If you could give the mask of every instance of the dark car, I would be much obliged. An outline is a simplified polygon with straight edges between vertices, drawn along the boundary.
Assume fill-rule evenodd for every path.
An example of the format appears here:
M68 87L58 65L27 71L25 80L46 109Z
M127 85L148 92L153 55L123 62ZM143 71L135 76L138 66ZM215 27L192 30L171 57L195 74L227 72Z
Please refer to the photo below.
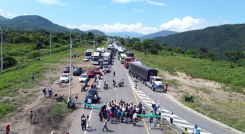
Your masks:
M86 97L87 99L90 98L92 99L92 103L97 102L98 102L99 99L97 90L95 89L91 89L87 92ZM96 93L97 98L95 101L94 97Z
M82 68L80 67L76 67L73 72L73 76L80 76L82 73Z
M63 73L64 72L65 73L69 73L70 69L70 67L69 66L65 66L64 69Z
M99 68L103 69L104 64L102 63L100 63L100 67Z
M94 67L94 73L97 74L101 71L100 70L97 66L95 69Z
M87 73L88 77L89 77L93 78L95 74L94 75L94 70L89 70Z

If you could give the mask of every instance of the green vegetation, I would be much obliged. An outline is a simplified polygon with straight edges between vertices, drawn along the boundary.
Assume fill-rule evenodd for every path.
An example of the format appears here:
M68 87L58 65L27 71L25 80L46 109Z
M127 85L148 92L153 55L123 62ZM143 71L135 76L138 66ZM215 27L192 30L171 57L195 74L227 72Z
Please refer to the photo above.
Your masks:
M178 32L164 30L159 32L158 32L146 35L145 35L141 37L138 38L142 41L144 41L146 39L151 39L155 37L163 37L174 34L177 34Z
M167 82L166 82L169 86L174 88L178 88L179 84L175 81L178 81L174 79L175 80L167 80Z
M65 115L72 112L73 110L74 109L67 108L67 104L64 102L59 102L61 103L56 102L52 107L52 108L49 114L48 115L53 118L56 120L54 121L61 122L62 117L65 117Z
M209 49L209 51L214 52L218 55L217 59L223 60L227 60L229 59L224 56L224 52L229 51L242 51L244 50L245 42L245 24L236 24L232 25L225 25L209 27L204 29L198 30L189 31L163 37L159 37L153 38L154 41L160 44L165 43L169 46L173 48L176 47L180 47L186 52L191 49L195 49L199 51L199 47L203 46Z

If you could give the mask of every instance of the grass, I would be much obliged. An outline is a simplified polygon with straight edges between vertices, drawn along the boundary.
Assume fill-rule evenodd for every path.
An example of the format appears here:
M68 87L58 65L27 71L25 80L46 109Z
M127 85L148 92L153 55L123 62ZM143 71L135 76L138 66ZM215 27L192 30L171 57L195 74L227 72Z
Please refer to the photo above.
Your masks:
M192 77L193 78L200 78L214 81L230 85L234 88L229 89L230 91L245 94L243 87L245 87L245 79L244 74L245 76L245 71L244 67L242 67L236 66L235 68L231 68L230 66L230 62L224 61L212 61L208 59L201 59L191 58L183 55L181 56L174 56L168 55L169 51L165 53L164 55L165 51L162 52L158 55L145 54L142 52L138 52L134 50L131 50L137 57L142 59L144 64L153 68L156 68L167 71L171 74L176 74L177 71L183 72Z
M56 102L53 106L49 114L48 115L53 118L58 122L60 122L60 118L65 116L67 114L72 112L74 110L67 108L67 104L63 102L60 103Z
M176 81L178 80L174 79L172 80L167 80L167 84L172 87L177 88L178 88L179 85Z
M194 87L192 88L196 89L196 93L200 93L198 92L200 91L207 94L211 94L212 92L213 91L205 88L200 88Z
M32 103L28 101L29 100L27 99L35 97L36 90L31 92L26 89L30 89L32 88L36 85L40 85L40 81L48 79L44 76L45 72L54 70L53 64L59 63L63 63L65 58L67 58L71 55L69 50L65 50L63 51L57 52L50 55L41 56L39 61L29 59L28 60L26 56L16 57L15 58L20 60L21 59L25 59L15 66L8 68L1 72L0 79L1 79L0 83L0 120L5 114L15 111L20 112L24 109L22 107L21 109L21 104ZM82 46L82 48L73 48L74 52L73 55L84 55L84 51L86 51L86 49L93 47L91 46ZM15 99L19 95L18 89L24 89L21 91L27 95L24 97L20 97L19 101ZM4 96L12 97L16 97L15 98L11 100L12 99L1 100ZM104 47L107 45L107 41L104 41L99 45ZM35 80L33 81L31 80L31 76L32 72L34 74ZM52 83L55 80L51 78L50 82ZM18 50L16 48L13 52L13 53ZM18 46L18 43L14 45ZM28 52L30 51L28 48ZM22 46L22 44L19 45ZM25 45L28 46L30 45Z

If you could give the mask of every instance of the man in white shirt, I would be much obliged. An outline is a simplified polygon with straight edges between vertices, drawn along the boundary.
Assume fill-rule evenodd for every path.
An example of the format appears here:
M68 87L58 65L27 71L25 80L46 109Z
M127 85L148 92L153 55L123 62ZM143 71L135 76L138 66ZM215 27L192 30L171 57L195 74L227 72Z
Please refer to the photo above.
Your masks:
M170 116L170 120L171 124L173 124L173 120L174 116L172 112L171 114Z
M94 100L97 101L97 95L95 93Z
M146 109L145 104L142 109L143 113L144 116L146 112Z
M90 106L92 103L92 99L90 98L89 97L87 102ZM88 105L88 107L89 107L89 106Z
M152 105L153 110L156 104L155 100L153 98Z
M158 109L159 116L161 116L162 109L160 105Z

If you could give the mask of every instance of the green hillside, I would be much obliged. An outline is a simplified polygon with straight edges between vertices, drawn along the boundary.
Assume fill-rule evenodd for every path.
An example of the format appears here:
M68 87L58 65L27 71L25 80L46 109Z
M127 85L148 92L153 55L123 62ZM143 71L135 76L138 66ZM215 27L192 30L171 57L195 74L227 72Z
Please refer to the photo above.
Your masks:
M34 15L27 15L23 16L19 16L12 19L7 19L1 16L0 17L0 21L1 19L4 25L5 26L10 29L17 30L26 30L37 31L41 29L45 29L47 31L60 32L64 33L69 32L69 30L73 33L87 33L90 31L82 31L78 29L70 29L66 27L58 25L53 23L47 19L40 16ZM91 30L91 32L95 35L97 35L99 32L99 35L104 35L104 33L98 30Z
M86 31L86 33L91 32L95 35L105 35L102 31L96 30L88 30L90 31Z
M214 52L218 54L218 59L225 60L227 60L226 59L223 54L226 51L234 50L235 51L244 51L245 43L245 24L236 24L232 25L225 25L210 27L201 30L197 30L189 31L177 34L166 36L168 37L159 37L153 38L154 41L160 44L165 43L169 46L174 47L180 47L186 52L187 50L194 49L198 50L201 46L204 46L208 48L208 50Z
M143 41L146 39L151 39L155 37L163 37L174 34L177 34L178 32L164 30L162 31L161 31L154 33L142 36L143 37L139 37L140 40Z

